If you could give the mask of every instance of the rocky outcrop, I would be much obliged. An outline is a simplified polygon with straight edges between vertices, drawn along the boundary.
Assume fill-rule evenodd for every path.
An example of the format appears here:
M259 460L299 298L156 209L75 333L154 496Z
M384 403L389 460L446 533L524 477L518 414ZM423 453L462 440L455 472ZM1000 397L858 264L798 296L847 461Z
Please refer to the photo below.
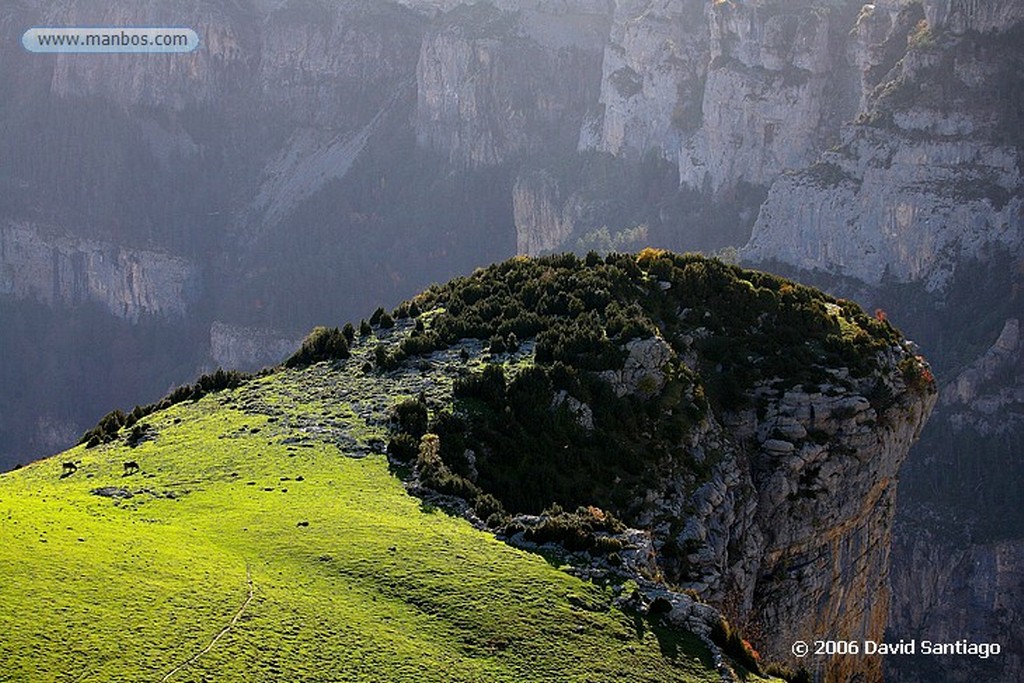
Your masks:
M634 395L646 399L658 393L664 385L665 381L664 369L669 360L675 355L668 343L659 337L653 337L646 339L639 339L628 342L625 347L626 356L622 369L605 371L600 376L609 383L617 396Z
M847 372L838 370L833 383L811 391L798 388L781 391L765 386L756 391L755 409L711 418L689 436L685 450L713 474L694 488L691 470L661 472L662 488L648 492L639 525L651 529L667 579L694 590L758 636L757 648L797 667L802 663L790 656L790 645L797 640L882 640L888 623L889 593L888 577L898 473L912 445L917 440L938 397L934 389L909 388L897 367L909 357L906 349L892 348L879 377L851 383ZM882 662L879 657L834 657L824 662L821 681L848 681L857 675L880 682ZM868 400L867 396L891 396L886 400Z
M50 232L41 226L22 223L0 223L0 295L21 299L32 299L51 305L72 305L88 302L99 303L116 317L134 321L146 316L184 317L196 300L201 280L198 266L185 259L163 252L125 248L112 244Z

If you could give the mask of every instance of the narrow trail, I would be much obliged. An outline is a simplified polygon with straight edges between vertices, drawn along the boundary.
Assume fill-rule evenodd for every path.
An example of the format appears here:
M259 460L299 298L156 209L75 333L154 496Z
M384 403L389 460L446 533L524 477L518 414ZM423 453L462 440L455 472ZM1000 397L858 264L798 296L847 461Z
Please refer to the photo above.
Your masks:
M248 595L230 621L222 630L217 633L205 647L194 655L189 659L176 667L166 674L160 679L160 683L165 683L178 672L197 661L200 657L209 652L224 635L236 624L243 614L253 598L254 594L253 582L251 576L250 568L247 565L246 572L248 591Z

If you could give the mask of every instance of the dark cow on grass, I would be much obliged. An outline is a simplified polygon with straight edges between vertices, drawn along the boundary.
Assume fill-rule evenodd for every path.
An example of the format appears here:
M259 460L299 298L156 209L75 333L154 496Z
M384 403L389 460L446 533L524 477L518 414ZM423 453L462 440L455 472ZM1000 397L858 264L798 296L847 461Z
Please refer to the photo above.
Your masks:
M132 474L137 473L140 469L139 464L135 461L127 461L123 463L124 472L123 476L128 476Z

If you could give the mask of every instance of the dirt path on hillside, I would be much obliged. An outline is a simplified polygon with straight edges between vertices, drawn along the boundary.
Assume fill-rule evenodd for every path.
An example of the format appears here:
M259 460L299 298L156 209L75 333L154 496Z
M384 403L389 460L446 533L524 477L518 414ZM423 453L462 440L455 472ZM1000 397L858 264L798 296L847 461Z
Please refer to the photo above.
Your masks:
M236 624L243 614L253 598L254 590L251 574L249 567L247 566L246 571L248 590L247 596L229 623L213 637L209 643L202 649L185 662L177 666L160 679L160 683L166 683L170 678L183 669L197 661L200 657L209 652L224 635Z

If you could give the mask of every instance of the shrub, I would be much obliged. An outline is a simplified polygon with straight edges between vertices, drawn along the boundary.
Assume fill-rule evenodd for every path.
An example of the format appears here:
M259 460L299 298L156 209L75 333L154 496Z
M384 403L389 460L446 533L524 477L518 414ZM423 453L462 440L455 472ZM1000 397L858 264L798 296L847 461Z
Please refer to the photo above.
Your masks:
M369 336L372 332L372 325L364 319L360 323L359 332L360 336Z
M456 398L474 398L491 405L498 405L503 401L506 387L506 383L503 366L490 364L484 367L483 373L473 375L469 377L457 379L454 384L453 393Z
M498 354L505 353L506 349L506 345L504 339L497 335L491 337L489 344L489 352L493 354Z
M418 398L416 399L408 399L397 404L393 410L393 420L401 433L408 434L418 442L427 432L428 426L428 412L425 402Z
M393 436L390 440L387 449L388 455L397 460L404 462L410 462L418 455L418 443L416 439L409 434L401 433Z
M760 656L743 637L739 631L731 627L728 621L723 617L712 629L710 636L713 642L719 646L723 652L748 671L757 675L762 675L759 662Z
M525 540L539 544L555 543L571 551L586 551L598 554L609 554L620 550L625 546L619 539L607 536L608 533L620 533L625 527L615 518L594 507L579 507L573 512L565 512L560 505L555 504L544 511L540 524L526 528L523 535Z
M355 329L351 322L346 323L342 329L342 333L347 342L350 346L354 343L355 335Z
M351 355L345 335L337 328L316 327L304 340L299 350L285 361L285 366L291 368L306 367L322 361L347 359Z
M374 350L374 360L378 369L383 370L393 370L397 365L397 361L393 355L388 353L387 346L382 343L376 346Z
M498 516L504 515L504 509L500 502L493 495L486 493L482 493L476 497L473 505L475 514L481 519L498 521ZM488 520L488 525L491 525Z

